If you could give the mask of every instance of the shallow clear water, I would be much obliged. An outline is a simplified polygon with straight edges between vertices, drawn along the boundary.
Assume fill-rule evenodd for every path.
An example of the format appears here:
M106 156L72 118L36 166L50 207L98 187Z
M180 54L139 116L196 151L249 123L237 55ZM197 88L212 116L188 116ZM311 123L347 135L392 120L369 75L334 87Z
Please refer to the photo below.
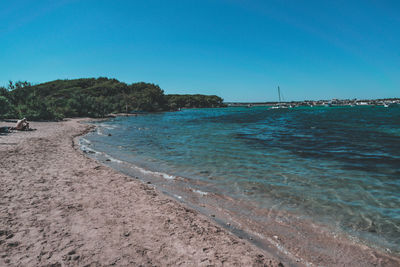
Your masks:
M282 109L270 110L266 107L248 108L196 109L131 117L122 117L99 123L97 132L86 137L92 144L93 149L105 152L115 158L152 170L204 182L207 186L200 189L221 193L239 199L251 200L257 207L283 209L310 217L317 221L327 223L352 235L399 253L400 235L400 107L385 108L381 107L334 107Z

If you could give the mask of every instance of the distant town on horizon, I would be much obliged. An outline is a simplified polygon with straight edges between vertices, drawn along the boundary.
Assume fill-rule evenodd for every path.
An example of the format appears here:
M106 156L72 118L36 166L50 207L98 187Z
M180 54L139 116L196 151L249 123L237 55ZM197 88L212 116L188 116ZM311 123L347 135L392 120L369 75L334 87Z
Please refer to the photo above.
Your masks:
M231 101L223 102L229 106L265 106L281 104L284 105L291 105L291 107L303 106L307 106L311 107L316 106L368 106L366 105L383 106L388 107L394 105L400 105L400 98L391 98L369 99L356 99L358 98L350 99L337 99L336 98L329 100L314 100L292 101L277 101L255 102L249 102Z

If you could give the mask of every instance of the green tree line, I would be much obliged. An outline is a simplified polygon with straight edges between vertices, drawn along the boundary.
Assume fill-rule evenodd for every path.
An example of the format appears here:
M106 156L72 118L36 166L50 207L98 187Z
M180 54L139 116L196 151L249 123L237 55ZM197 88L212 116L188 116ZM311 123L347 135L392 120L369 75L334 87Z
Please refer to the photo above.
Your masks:
M25 81L14 82L10 81L7 87L0 87L0 118L18 118L25 117L29 120L58 120L68 117L92 117L97 118L104 117L111 113L153 112L177 110L181 108L190 108L219 107L223 106L223 99L217 96L195 95L165 95L163 90L158 85L143 82L128 84L119 81L115 79L102 77L98 78L91 78L67 80L57 80L35 85Z

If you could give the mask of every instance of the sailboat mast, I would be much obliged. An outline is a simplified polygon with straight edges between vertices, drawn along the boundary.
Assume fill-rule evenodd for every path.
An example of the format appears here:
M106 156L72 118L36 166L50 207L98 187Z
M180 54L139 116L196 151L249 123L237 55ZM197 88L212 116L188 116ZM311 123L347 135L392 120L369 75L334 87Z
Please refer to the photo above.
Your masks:
M278 92L279 100L279 104L281 101L280 88L278 85Z

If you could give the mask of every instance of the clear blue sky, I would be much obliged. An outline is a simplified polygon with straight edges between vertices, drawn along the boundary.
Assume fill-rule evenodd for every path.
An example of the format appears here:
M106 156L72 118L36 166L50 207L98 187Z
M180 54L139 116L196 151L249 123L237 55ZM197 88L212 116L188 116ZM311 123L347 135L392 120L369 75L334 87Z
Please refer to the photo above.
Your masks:
M227 101L258 101L277 100L277 88L279 84L286 100L345 98L365 98L400 97L400 1L373 0L347 1L231 0L157 0L126 1L112 0L58 0L2 1L0 12L0 85L6 85L8 80L26 80L36 83L57 79L108 76L128 83L142 81L156 83L168 93L199 93L220 95Z

